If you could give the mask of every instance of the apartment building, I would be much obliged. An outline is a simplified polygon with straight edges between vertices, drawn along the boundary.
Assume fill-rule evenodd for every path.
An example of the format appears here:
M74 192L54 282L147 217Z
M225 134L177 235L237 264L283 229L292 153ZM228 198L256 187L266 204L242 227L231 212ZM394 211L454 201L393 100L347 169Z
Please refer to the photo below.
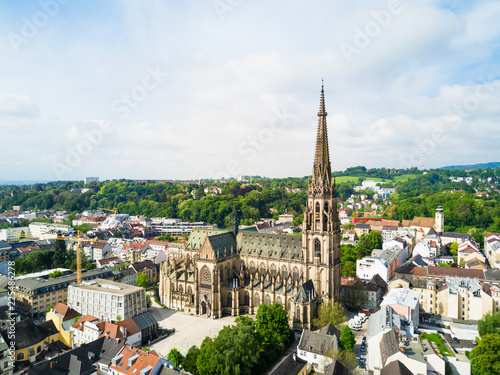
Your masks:
M65 275L55 278L49 278L48 276L36 277L29 277L16 280L14 295L16 302L16 308L25 313L31 317L36 318L43 316L50 306L55 306L58 302L67 304L68 296L68 287L72 284L76 282L77 278L76 272L72 274ZM91 270L83 272L82 280L105 279L112 280L114 276L112 272L107 270Z
M68 289L68 305L84 315L91 315L107 321L118 320L117 317L127 319L147 311L145 292L144 288L106 280L96 279L79 284L70 285Z

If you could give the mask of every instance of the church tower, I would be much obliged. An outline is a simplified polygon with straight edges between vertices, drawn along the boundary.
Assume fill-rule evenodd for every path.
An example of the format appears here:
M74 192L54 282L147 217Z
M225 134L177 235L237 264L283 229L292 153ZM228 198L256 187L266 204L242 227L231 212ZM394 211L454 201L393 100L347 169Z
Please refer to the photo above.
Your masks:
M306 267L306 278L313 280L316 293L325 300L332 300L340 302L340 276L341 272L340 255L340 225L337 208L337 201L335 197L335 181L332 185L331 163L330 164L326 118L327 114L325 107L324 89L322 84L316 144L312 175L308 185L308 197L306 210L304 216L302 235L302 243L303 261Z

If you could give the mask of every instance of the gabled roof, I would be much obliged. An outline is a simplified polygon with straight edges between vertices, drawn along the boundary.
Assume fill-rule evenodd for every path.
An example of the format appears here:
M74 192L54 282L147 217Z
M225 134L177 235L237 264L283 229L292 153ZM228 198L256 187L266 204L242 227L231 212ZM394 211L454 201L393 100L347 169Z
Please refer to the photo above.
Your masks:
M290 353L278 366L268 373L268 375L296 375L300 373L307 366L307 362L300 359L300 358L296 357L296 353Z
M63 321L73 320L77 317L82 315L81 314L67 305L62 303L57 303L54 307L55 312L63 317Z
M322 355L332 348L337 347L338 343L336 335L331 335L317 331L304 330L301 336L298 347L301 350L316 354Z
M398 360L390 362L387 366L386 366L381 369L380 374L381 375L413 375L413 373L402 363Z
M420 227L431 228L434 226L435 222L435 218L421 217L414 217L412 221L410 226L416 226Z
M395 330L392 329L384 334L383 333L382 339L380 343L380 351L383 365L385 365L388 358L399 351L399 345Z

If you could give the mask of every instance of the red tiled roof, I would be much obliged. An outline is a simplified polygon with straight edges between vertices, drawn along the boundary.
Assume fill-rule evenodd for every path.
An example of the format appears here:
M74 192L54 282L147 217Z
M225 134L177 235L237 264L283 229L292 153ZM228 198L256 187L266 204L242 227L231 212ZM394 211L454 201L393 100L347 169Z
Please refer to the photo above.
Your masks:
M131 375L136 375L143 369L149 366L154 369L160 359L158 355L155 351L145 352L139 349L131 347L130 345L125 345L119 354L122 356L116 364L116 365L111 364L109 367L122 374ZM137 355L137 358L131 366L128 365L128 360Z

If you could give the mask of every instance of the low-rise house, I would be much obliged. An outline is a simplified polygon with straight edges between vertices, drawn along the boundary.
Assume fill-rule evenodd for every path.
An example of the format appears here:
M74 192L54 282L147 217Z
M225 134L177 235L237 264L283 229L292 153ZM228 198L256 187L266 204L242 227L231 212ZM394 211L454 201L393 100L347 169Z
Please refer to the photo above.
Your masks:
M303 330L299 342L297 349L297 357L312 364L313 370L318 372L323 373L326 365L334 361L333 359L325 355L332 349L338 348L338 339L340 336L337 329L330 325L328 325L316 331Z
M146 352L128 345L125 345L119 353L113 358L109 367L111 375L157 375L162 369L167 360L160 357L154 350L152 351Z
M74 346L80 346L88 343L103 337L109 338L115 340L123 340L127 344L134 346L139 346L142 342L141 330L135 323L132 318L116 323L108 322L90 315L85 315L70 327L74 338Z
M109 374L109 365L118 352L122 350L125 342L118 340L112 340L108 338L101 338L59 355L55 358L50 359L34 365L25 370L26 375L76 375Z
M3 330L1 333L5 341L10 343L14 340L15 346L14 354L16 362L26 362L28 361L32 363L43 359L43 350L49 346L50 344L60 340L60 334L54 325L52 321L36 324L31 319L26 319L15 324L15 339L8 338L8 330Z
M145 261L133 263L128 267L132 269L137 273L137 274L142 273L146 274L148 278L150 284L154 282L157 282L158 278L158 273L156 265L150 260L145 260Z
M62 303L58 303L46 314L46 322L51 321L59 332L60 334L60 341L69 347L73 347L73 339L71 329L71 327L75 322L81 315L80 313L66 305Z
M269 372L268 375L307 375L309 371L308 370L308 362L298 358L296 353L289 353L284 360L280 362L278 366Z
M378 307L382 301L382 297L387 289L387 284L379 275L375 275L371 280L363 280L346 277L341 277L341 301L344 306L349 306L356 309L366 308L367 309L372 309Z

